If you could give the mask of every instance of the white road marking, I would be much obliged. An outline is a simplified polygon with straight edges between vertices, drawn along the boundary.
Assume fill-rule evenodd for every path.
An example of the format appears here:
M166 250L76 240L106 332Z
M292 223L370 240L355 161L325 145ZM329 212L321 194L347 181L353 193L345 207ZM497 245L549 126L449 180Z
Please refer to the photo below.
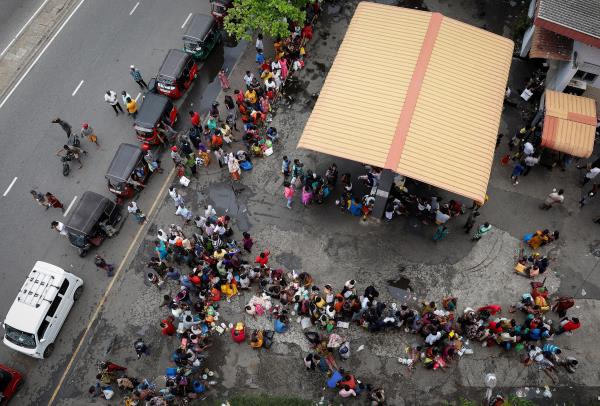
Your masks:
M183 24L182 23L181 29L183 29L190 19L192 17L193 13L189 13L189 14Z
M140 3L141 2L137 2L130 12L129 15L132 15L135 11L139 5Z
M33 14L23 26L9 43L4 50L0 53L0 57L4 55L13 44L23 32L32 21L37 15L49 0L44 0L42 4L40 6Z
M54 34L50 40L33 61L28 68L21 77L15 84L5 97L0 104L0 109L3 107L14 92L22 82L44 54L49 47L53 42L80 7L86 0L81 0L71 13L62 24L59 28Z
M84 82L84 80L81 80L77 87L75 89L72 94L72 96L76 96L75 95L78 91Z
M15 177L5 191L3 195L5 198L10 191L16 182L18 178L19 177Z
M142 93L141 92L139 93L138 94L135 98L136 103L137 102Z
M79 196L74 196L73 200L71 202L68 207L65 211L63 215L63 217L66 217L73 206L78 197Z

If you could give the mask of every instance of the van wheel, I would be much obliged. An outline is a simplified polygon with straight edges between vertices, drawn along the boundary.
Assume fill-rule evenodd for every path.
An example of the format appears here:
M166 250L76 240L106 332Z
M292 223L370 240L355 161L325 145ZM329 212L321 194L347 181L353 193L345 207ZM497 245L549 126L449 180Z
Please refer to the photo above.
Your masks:
M43 355L44 359L49 358L53 352L54 348L54 344L52 343L46 347L46 348Z
M80 298L83 292L83 286L79 286L75 291L73 295L73 300L76 301Z
M89 250L83 249L79 249L79 256L83 258L84 257L87 255L88 251Z

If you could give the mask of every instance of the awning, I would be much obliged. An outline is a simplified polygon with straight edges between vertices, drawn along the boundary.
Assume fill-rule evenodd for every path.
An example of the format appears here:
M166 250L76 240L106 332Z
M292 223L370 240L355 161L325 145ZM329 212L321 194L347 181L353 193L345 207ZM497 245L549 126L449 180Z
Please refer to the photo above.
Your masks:
M566 153L577 157L588 158L593 151L596 127L596 107L594 99L562 93L546 89L545 96L545 115L542 139L542 146Z
M300 147L392 170L406 176L482 202L486 194L513 48L512 41L489 32L434 13L366 2L360 2L299 142Z
M529 53L529 57L564 61L570 61L571 59L573 48L573 40L569 38L540 27L535 27L532 39L531 49Z

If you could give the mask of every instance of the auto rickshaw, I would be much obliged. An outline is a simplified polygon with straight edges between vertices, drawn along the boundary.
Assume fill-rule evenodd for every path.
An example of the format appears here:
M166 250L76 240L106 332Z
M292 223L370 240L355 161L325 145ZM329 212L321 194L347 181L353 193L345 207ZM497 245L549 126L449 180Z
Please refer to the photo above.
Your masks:
M194 58L198 60L202 60L206 59L216 44L220 41L221 37L217 22L214 20L212 16L201 14L194 14L190 22L186 32L183 37L184 45L184 51L191 55Z
M140 107L139 107L137 116L134 122L134 128L139 141L150 146L166 143L169 134L175 133L172 128L175 124L177 120L177 109L170 99L164 96L154 93L147 93L144 98Z
M167 96L173 99L178 99L189 88L196 77L198 72L198 66L192 57L182 50L176 49L170 49L167 54L162 64L156 77L156 89L159 93Z
M121 207L105 197L94 192L86 191L70 214L65 224L65 228L70 244L78 249L80 257L83 257L94 247L100 246L106 238L110 238L116 235L122 225Z
M126 143L121 143L110 165L105 176L107 180L109 191L117 195L117 203L121 204L123 200L132 197L145 186L152 172L150 170L143 157L143 153L139 146Z
M233 7L233 0L211 0L211 14L219 26L222 26L224 18L227 14L229 8Z

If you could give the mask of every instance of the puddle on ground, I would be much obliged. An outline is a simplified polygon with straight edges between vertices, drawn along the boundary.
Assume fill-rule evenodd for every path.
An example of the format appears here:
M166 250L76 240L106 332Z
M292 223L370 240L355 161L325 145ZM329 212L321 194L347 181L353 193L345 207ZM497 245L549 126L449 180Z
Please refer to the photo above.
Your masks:
M250 230L250 224L247 213L247 208L244 202L239 199L241 193L243 193L245 189L242 185L238 184L224 183L215 183L208 186L208 197L210 202L218 213L227 213L237 225L240 230L245 231ZM237 239L239 240L242 238L238 236Z
M400 277L396 280L391 279L387 281L388 285L388 290L391 296L403 302L411 301L413 296L412 289L409 279L404 277Z

